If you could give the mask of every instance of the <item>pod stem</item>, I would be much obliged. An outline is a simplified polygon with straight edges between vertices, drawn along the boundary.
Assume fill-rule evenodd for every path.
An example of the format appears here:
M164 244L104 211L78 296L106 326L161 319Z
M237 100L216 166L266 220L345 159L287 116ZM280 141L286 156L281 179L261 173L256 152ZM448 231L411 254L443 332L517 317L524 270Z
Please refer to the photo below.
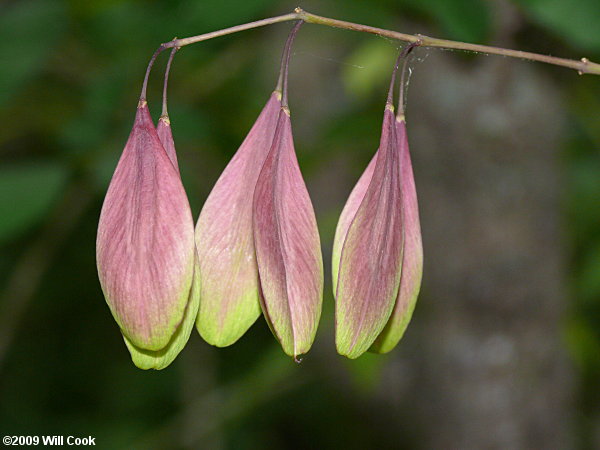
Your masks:
M405 89L407 82L407 77L408 63L410 58L408 57L414 48L421 44L417 42L413 42L415 43L410 43L405 46L400 54L399 59L403 59L403 62L401 72L399 92L397 113L397 117L400 117L404 115Z
M165 71L164 82L163 87L162 110L161 117L168 118L167 99L168 81L172 62L176 52L179 50L179 47L173 47L169 57Z
M421 44L418 40L405 45L399 54L396 60L392 74L386 103L386 107L393 107L393 93L397 72L401 61L404 60L401 78L401 84L405 83L404 82L404 72L406 68L406 57L413 49ZM401 85L400 90L400 94L402 100L403 97L403 86ZM404 109L399 103L399 110Z
M282 55L280 73L276 89L276 90L282 93L282 107L288 108L288 73L291 50L292 45L298 31L304 22L303 20L299 20L289 33Z
M154 53L151 58L147 67L143 83L140 97L139 102L141 103L146 101L147 97L147 88L149 76L152 68L158 55L167 48L166 44L161 44Z

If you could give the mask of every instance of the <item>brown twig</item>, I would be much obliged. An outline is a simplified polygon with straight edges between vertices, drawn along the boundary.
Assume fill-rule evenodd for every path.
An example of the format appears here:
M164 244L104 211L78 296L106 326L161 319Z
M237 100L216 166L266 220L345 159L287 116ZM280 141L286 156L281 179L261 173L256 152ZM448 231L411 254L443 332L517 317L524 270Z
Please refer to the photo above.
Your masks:
M316 24L374 34L412 43L419 42L421 47L452 49L480 53L498 55L545 63L569 68L577 70L579 74L591 74L600 75L600 64L593 62L586 58L575 60L556 57L523 51L435 38L418 34L414 35L402 33L395 31L319 16L305 11L297 7L293 13L282 15L199 35L182 39L178 39L162 44L156 52L159 53L166 48L179 47L250 29L287 21L302 20L308 23Z

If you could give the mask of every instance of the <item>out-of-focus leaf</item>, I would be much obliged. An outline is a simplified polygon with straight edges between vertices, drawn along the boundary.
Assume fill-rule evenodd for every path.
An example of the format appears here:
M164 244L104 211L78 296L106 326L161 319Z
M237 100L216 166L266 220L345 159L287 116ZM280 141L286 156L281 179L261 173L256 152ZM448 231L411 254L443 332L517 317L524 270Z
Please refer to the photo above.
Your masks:
M353 52L348 59L342 75L345 88L349 94L360 98L368 97L377 90L385 94L385 86L389 78L389 73L394 63L398 50L388 42L380 39L368 39Z
M576 154L586 154L590 152L590 157L597 157L597 153L593 151L589 151L593 149L593 142L600 142L600 116L597 111L600 111L600 96L596 95L590 95L590 92L596 92L599 80L595 77L579 77L576 83L571 84L572 88L570 93L569 106L570 111L575 115L580 132L585 133L582 137L588 140L592 144L580 149L583 153L579 152ZM600 28L597 33L600 37Z
M9 166L0 168L0 243L6 241L39 221L57 199L66 182L67 171L64 167L57 164L33 164L31 165Z
M112 115L122 93L122 85L118 80L117 71L107 71L97 74L92 78L81 95L83 103L80 113L71 117L59 131L62 147L70 156L84 158L94 154L94 150L100 148L104 151L111 151L105 144L105 140L115 128L110 128ZM126 127L131 125L129 121L123 121L123 136L128 136ZM133 106L129 109L133 112Z
M583 259L582 266L579 276L579 281L577 285L578 291L578 300L581 302L586 302L592 304L597 303L600 296L600 241L596 245L591 248Z
M193 25L195 32L199 33L211 31L224 27L228 27L253 20L262 18L257 16L262 11L274 3L273 0L246 0L239 2L235 2L235 6L227 2L209 1L199 2L190 2L183 5L177 15L179 19L184 21L184 29L188 24Z
M405 3L410 7L433 18L443 30L446 38L464 41L475 42L484 42L490 30L490 14L488 4L482 0L406 0Z
M600 214L597 206L600 193L600 179L598 175L600 172L600 159L589 156L581 156L571 161L568 167L568 185L570 201L568 206L570 215L572 218L572 228L571 232L578 244L589 245L589 239L597 233Z
M587 367L589 369L596 370L600 369L600 361L597 357L600 350L600 343L598 335L590 324L580 318L571 318L567 324L564 335L566 343L574 362L576 363L580 370Z
M324 16L337 18L353 22L357 22L369 25L389 28L397 25L395 12L402 12L403 0L380 0L376 1L354 0L344 0L342 10L339 2L321 2L313 6L308 4L300 6L311 12ZM349 39L348 36L343 39ZM359 40L361 36L357 36Z
M563 0L513 0L520 5L530 18L560 36L568 42L587 50L594 51L600 50L600 32L598 32L598 21L600 17L600 0L579 0L575 2L567 2Z
M0 67L3 67L0 71L0 105L4 104L23 84L33 77L41 70L46 59L56 47L58 41L66 27L64 6L62 2L42 0L31 0L15 2L0 14Z

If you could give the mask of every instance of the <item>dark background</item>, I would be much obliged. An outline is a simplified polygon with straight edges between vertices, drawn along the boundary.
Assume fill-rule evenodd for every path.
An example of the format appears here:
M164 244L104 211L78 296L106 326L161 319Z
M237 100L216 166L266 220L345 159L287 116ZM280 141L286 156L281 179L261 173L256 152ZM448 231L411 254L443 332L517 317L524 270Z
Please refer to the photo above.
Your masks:
M334 353L330 255L336 220L351 189L377 146L389 75L400 44L380 37L308 24L298 34L290 69L290 102L299 161L317 213L326 268L324 311L314 348L298 366L282 353L262 317L238 343L227 349L211 348L194 332L185 350L167 370L147 373L134 367L101 293L95 266L95 232L103 197L131 127L146 63L159 43L291 11L296 6L323 15L406 32L509 47L576 59L600 60L600 3L596 0L499 0L307 1L300 4L267 0L221 1L25 0L0 2L0 434L95 436L98 448L218 448L243 449L284 448L600 448L600 77L510 58L417 48L408 97L408 130L420 203L425 255L423 290L411 325L399 346L390 354L349 361ZM169 108L184 181L195 216L217 178L251 126L275 85L282 47L291 24L285 23L228 36L182 49L175 58L171 75ZM158 118L165 56L161 57L150 80L149 101L154 118Z

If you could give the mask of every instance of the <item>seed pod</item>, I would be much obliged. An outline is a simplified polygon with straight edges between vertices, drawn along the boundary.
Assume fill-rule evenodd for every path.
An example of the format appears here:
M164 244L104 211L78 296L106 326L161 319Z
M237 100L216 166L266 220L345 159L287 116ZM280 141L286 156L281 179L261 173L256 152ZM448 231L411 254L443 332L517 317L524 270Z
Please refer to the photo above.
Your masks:
M380 147L350 195L338 222L332 255L333 283L336 300L336 345L339 353L354 359L367 350L382 353L390 351L400 340L410 320L420 288L423 258L417 200L408 145L403 109L404 75L406 71L406 59L402 73L398 118L393 117L392 95L398 62L408 54L416 44L409 44L401 53L394 69L385 112Z
M137 347L124 336L124 339L133 361L138 368L145 369L154 369L159 370L164 368L171 364L185 346L189 338L198 314L200 296L199 289L198 258L195 256L193 280L183 318L181 323L166 347L158 351L143 350ZM157 134L173 166L179 171L177 157L169 117L165 107L163 107L163 114L160 118L157 127Z
M134 346L142 350L159 351L168 346L181 323L190 297L194 268L194 230L190 207L178 173L160 141L150 116L146 102L142 100L138 107L135 122L108 189L99 222L96 248L99 278L107 303L125 338Z
M401 155L401 181L404 242L401 281L398 296L391 316L386 326L369 350L378 353L387 353L395 347L402 337L411 319L416 303L420 289L423 269L423 251L416 189L409 149L406 130L406 123L403 114L399 114L396 121L396 134Z
M254 194L253 221L254 239L262 292L262 308L266 319L286 354L296 357L307 352L310 348L314 339L321 312L323 281L323 270L319 235L313 208L296 159L289 110L284 107L280 111L277 127L271 148L260 174Z
M340 262L333 268L336 303L336 346L339 353L350 358L355 358L367 351L387 323L392 312L398 292L402 268L403 241L399 155L396 136L395 119L392 106L388 103L385 110L380 146L372 163L372 175L364 174L352 194L344 210L336 231L333 261ZM358 201L364 189L362 200Z
M252 228L252 202L255 186L262 166L271 146L281 105L281 92L274 92L244 141L214 186L199 216L195 233L200 262L201 296L202 300L197 321L197 330L208 343L221 347L231 345L241 337L260 315L258 270L256 262Z

